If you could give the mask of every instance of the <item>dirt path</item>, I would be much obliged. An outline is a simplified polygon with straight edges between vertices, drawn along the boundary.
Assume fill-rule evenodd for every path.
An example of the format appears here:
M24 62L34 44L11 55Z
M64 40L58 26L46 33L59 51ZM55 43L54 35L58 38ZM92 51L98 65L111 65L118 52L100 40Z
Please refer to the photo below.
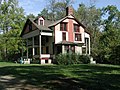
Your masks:
M4 76L1 76L0 79L0 90L46 90L48 89L40 88L39 88L33 85L25 84L26 81L24 80L20 80L12 76L8 75Z

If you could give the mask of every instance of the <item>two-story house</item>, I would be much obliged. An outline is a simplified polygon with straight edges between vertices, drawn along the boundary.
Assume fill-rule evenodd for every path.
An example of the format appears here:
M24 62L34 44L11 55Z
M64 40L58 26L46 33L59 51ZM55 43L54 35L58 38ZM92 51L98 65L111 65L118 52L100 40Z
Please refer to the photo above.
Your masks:
M63 18L59 20L54 22L52 21L46 20L44 17L40 16L34 19L28 18L24 26L23 30L21 34L22 39L26 40L26 45L27 49L26 52L25 57L27 60L31 58L35 58L39 60L41 64L50 63L51 63L53 56L60 53L67 53L72 52L82 54L86 54L90 55L90 34L86 32L85 27L85 26L76 19L73 15L73 8L71 7L67 7L66 10L66 16Z

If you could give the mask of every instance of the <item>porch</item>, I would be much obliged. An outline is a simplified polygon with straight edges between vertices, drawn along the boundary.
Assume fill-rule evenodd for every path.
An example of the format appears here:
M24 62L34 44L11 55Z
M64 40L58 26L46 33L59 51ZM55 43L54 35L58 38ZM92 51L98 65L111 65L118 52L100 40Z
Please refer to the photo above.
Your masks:
M53 43L53 41L52 32L41 32L37 34L33 34L29 35L29 38L27 34L26 37L24 35L24 39L26 43L26 51L22 51L22 55L23 59L27 62L28 61L32 62L36 62L40 64L50 64L52 62L51 57L51 56L53 53L52 47Z

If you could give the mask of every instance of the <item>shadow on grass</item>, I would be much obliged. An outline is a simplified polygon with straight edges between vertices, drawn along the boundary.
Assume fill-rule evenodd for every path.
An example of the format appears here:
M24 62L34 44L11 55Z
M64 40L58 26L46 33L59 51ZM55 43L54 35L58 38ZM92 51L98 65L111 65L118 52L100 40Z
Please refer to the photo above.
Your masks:
M20 66L12 66L0 67L0 90L6 90L6 88L12 88L26 90L24 89L30 90L35 88L38 90L44 90L48 89L53 90L67 90L65 89L74 90L120 90L120 71L118 74L112 73L111 72L115 70L118 71L119 71L120 68L114 67L97 66L83 65L62 66L47 66L49 65L41 66L31 65L27 66L22 65ZM69 75L70 73L70 76L65 74L67 72L65 72L66 70Z

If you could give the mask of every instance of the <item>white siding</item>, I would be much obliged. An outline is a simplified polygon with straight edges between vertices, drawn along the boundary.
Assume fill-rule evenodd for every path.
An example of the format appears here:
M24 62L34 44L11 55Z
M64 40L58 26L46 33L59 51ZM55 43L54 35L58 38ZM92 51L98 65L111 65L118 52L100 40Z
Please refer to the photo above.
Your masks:
M55 27L56 32L57 31L60 31L60 24L57 24Z
M62 41L62 31L57 31L56 29L55 34L55 44L56 44ZM68 41L68 32L66 32L66 41Z
M90 35L89 34L85 32L85 38L90 38Z
M75 46L75 53L82 54L82 47L78 46Z

